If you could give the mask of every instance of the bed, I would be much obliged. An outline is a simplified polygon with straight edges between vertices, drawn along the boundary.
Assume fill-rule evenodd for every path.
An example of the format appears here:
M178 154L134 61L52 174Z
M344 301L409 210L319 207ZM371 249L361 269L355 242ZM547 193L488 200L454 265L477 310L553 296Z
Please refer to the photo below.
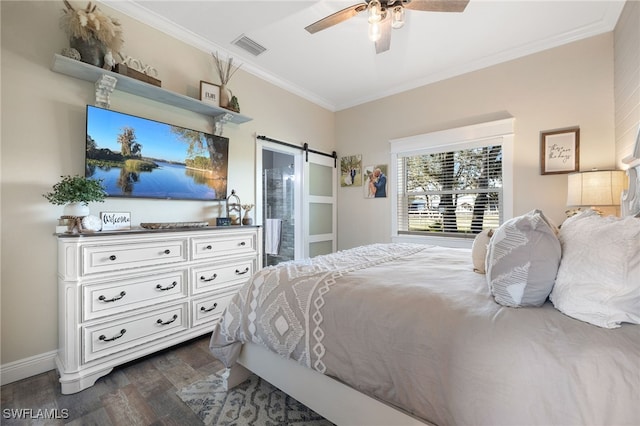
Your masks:
M625 218L603 218L589 211L567 220L558 233L539 210L506 221L491 238L485 256L485 275L474 271L472 250L412 244L373 244L307 260L284 263L258 271L233 299L212 334L210 349L227 366L226 385L231 388L254 372L338 425L444 425L465 424L498 425L640 424L640 231L638 181L639 162L636 157L630 159L630 186L624 197ZM519 286L509 282L526 276L527 285Z

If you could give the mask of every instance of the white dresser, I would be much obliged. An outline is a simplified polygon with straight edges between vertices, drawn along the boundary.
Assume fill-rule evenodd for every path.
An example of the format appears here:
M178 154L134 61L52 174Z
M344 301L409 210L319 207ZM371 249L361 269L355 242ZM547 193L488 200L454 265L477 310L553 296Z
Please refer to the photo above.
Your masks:
M75 393L93 385L98 378L109 373L115 366L212 331L214 325L231 298L253 273L261 268L261 228L240 226L172 230L149 230L87 234L58 234L59 338L59 350L56 359L63 394Z

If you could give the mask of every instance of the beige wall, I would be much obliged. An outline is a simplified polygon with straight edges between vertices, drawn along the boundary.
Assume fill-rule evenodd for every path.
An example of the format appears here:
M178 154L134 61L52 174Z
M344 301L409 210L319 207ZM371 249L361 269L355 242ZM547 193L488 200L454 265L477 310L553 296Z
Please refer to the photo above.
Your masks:
M580 126L580 169L587 170L594 168L610 168L615 165L613 104L613 35L608 33L423 87L336 113L336 137L339 156L363 154L363 165L389 162L389 140L509 117L515 117L514 170L514 216L536 208L541 209L557 223L563 222L565 209L567 175L540 175L539 135L541 131L572 126ZM341 249L368 243L390 241L391 199L364 199L358 188L339 188L339 245Z
M62 207L50 205L42 196L63 174L82 174L84 165L85 105L94 103L94 84L50 71L53 55L69 45L58 25L62 1L12 2L1 2L2 60L2 131L2 172L1 359L2 365L57 349L56 241L53 235L56 218L61 215ZM230 87L239 100L242 113L255 119L247 124L226 126L224 135L230 138L230 161L229 188L235 188L243 203L254 202L255 134L263 134L293 143L308 142L315 150L334 151L334 114L240 70L231 80ZM100 8L122 22L126 41L124 51L158 68L161 85L168 90L198 98L200 79L218 83L210 53L196 49L106 8ZM181 201L140 201L109 199L106 203L90 205L93 213L105 210L130 211L133 223L147 222L208 220L216 216L219 204ZM213 130L210 118L115 91L112 101L113 109L206 131Z

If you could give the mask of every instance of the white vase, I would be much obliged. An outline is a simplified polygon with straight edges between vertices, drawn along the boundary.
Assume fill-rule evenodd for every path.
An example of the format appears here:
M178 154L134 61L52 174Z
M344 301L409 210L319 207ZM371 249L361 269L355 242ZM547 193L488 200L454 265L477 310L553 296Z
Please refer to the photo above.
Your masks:
M221 108L227 108L229 105L230 100L232 95L230 90L229 90L225 84L220 85L220 95L219 99L220 101L219 103Z
M63 215L67 216L82 217L90 215L90 210L87 204L80 202L75 203L70 203L64 206Z

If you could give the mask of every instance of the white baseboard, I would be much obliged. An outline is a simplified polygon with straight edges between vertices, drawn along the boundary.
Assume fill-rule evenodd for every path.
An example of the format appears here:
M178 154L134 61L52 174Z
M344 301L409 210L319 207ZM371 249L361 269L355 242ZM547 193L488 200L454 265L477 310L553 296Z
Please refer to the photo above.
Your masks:
M4 385L10 383L52 370L56 368L55 362L55 358L57 354L57 350L48 352L5 364L0 366L0 385Z

